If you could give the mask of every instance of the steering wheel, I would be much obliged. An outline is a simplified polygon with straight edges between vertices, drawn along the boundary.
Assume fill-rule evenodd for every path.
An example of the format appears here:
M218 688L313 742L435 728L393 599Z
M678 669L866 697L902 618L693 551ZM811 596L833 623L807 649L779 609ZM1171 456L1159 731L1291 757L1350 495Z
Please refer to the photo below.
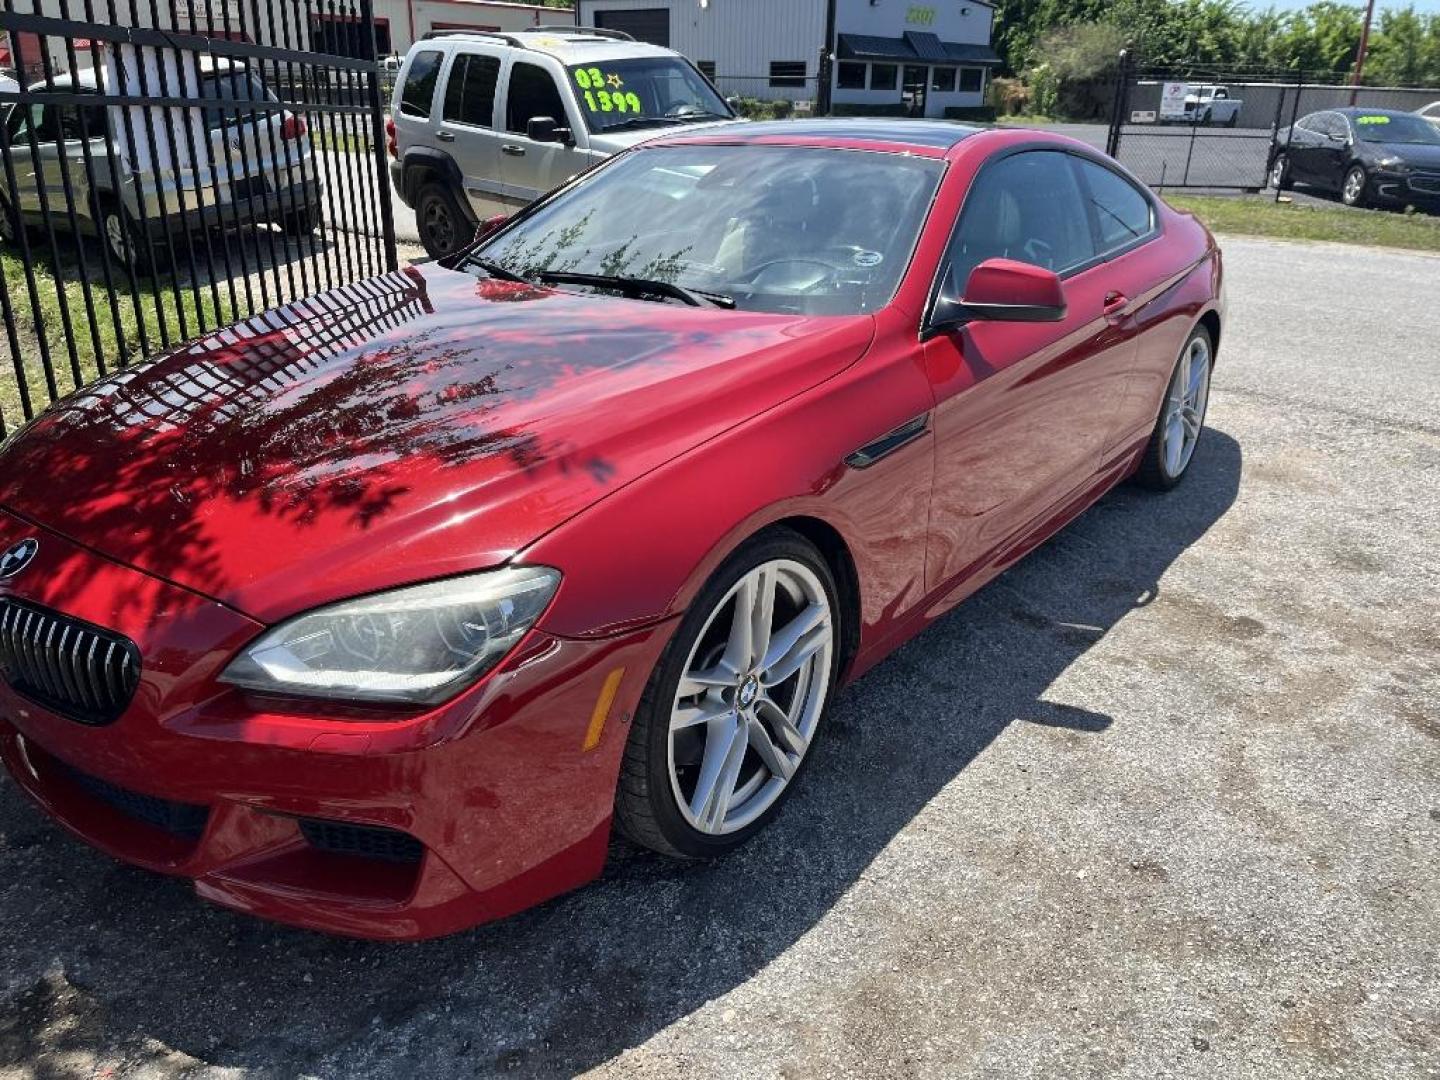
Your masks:
M706 111L689 102L682 102L673 106L665 112L664 116L677 118L700 114Z
M1051 244L1037 238L1030 238L1022 245L1021 250L1029 263L1048 269L1052 267L1054 250Z
M787 256L769 260L752 269L740 279L741 283L752 284L766 271L775 266L788 265L806 265L820 268L826 272L821 279L797 291L809 292L819 287L838 272L848 269L839 264L830 262L822 258L807 256Z

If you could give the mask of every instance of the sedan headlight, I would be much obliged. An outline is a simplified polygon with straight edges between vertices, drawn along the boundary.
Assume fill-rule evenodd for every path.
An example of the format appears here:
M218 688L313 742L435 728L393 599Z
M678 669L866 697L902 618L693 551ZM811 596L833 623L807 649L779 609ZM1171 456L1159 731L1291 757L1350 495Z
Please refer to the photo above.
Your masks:
M338 603L303 614L266 632L228 665L220 681L254 691L344 700L428 704L444 700L497 664L542 614L560 582L559 572L545 567L513 567L428 583Z

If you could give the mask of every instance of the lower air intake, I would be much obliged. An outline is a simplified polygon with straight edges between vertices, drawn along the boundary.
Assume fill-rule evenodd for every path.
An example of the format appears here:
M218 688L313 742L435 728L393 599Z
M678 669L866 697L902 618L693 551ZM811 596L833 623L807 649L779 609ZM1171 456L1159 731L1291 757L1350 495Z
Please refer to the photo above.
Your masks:
M335 854L342 854L398 863L415 863L420 861L424 852L423 844L406 833L383 827L355 825L316 819L300 819L300 828L303 835L312 847Z

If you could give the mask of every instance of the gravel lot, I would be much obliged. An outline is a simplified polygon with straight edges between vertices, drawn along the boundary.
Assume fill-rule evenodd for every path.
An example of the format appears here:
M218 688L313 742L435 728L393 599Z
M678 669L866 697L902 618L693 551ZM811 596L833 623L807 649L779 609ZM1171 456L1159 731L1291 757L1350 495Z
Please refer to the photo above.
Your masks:
M683 867L620 850L603 881L518 918L442 941L403 947L344 942L277 928L202 905L184 885L123 868L71 841L0 781L0 1076L223 1075L356 1077L571 1073L594 1068L599 1075L1198 1077L1440 1076L1440 556L1440 338L1433 305L1440 260L1412 255L1234 239L1227 242L1231 320L1221 346L1208 431L1188 482L1164 497L1123 489L843 695L802 789L757 843L720 865Z

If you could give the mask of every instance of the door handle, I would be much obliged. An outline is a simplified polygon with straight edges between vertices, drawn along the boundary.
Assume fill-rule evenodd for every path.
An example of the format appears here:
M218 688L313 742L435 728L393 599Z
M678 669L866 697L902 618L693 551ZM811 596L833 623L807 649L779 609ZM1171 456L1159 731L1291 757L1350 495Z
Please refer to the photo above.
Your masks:
M439 141L450 143L455 141L455 136L452 132L440 131L436 136Z
M1114 320L1124 316L1130 302L1128 297L1119 292L1111 291L1105 297L1102 309L1104 316L1108 319Z
M506 144L501 147L501 152L510 156L524 156L526 152L525 147L513 144Z

